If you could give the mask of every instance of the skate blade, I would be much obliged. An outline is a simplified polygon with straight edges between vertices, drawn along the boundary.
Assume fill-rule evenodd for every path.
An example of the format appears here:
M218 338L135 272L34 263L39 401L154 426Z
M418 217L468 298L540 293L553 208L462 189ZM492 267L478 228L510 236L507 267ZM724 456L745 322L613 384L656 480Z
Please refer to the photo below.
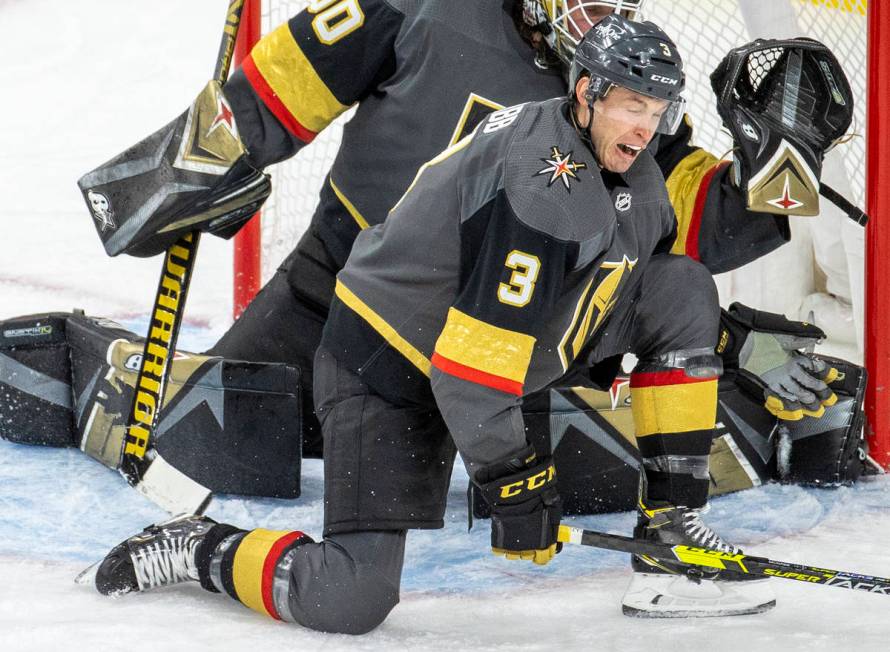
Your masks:
M652 611L631 607L627 605L622 605L622 613L627 616L638 618L662 619L671 618L689 618L722 617L748 615L752 615L766 612L776 606L776 601L772 600L763 604L740 610L699 610L661 611Z
M101 562L96 562L85 569L75 577L74 582L79 585L88 586L95 588L96 584L96 576Z
M622 612L628 616L640 618L654 618L719 617L758 614L772 609L777 603L768 579L738 581L705 579L694 581L678 575L643 573L638 572L633 575L629 586L622 601Z

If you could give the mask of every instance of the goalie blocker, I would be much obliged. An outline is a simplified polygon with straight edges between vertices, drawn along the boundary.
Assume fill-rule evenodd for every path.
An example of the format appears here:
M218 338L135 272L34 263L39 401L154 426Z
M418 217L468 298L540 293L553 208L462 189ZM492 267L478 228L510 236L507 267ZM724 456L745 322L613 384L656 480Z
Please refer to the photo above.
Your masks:
M246 362L177 351L173 360L153 449L169 464L214 492L290 498L300 496L301 418L298 369L285 364ZM76 446L111 468L118 468L126 422L143 348L142 339L113 322L76 313L47 313L0 322L0 437L13 442L52 446Z
M158 131L81 178L78 184L107 254L113 256L123 253L142 257L153 256L166 250L182 236L194 231L209 232L223 238L231 238L261 207L271 190L270 177L253 166L241 138L231 109L218 81L210 81L187 111Z

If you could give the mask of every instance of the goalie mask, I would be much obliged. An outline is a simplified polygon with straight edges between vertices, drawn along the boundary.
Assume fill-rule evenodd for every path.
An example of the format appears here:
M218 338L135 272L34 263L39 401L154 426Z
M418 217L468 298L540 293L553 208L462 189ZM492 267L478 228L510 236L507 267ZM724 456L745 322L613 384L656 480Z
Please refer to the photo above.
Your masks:
M569 95L574 98L574 90L581 76L588 75L590 79L585 98L592 110L596 101L605 98L614 85L650 97L668 102L657 123L646 126L654 132L671 134L675 132L685 112L685 102L681 95L686 83L682 60L673 41L653 22L635 22L616 15L609 15L601 20L585 34L576 48L569 73Z
M542 34L544 41L549 49L568 68L576 49L584 34L603 17L612 13L617 13L632 20L641 9L644 0L522 0L523 22Z
M734 180L746 198L748 208L755 211L784 215L818 215L820 176L824 153L849 129L853 114L853 96L847 79L838 61L827 47L812 39L797 38L788 40L758 40L730 51L711 75L711 83L717 97L717 109L724 126L733 134L735 150Z

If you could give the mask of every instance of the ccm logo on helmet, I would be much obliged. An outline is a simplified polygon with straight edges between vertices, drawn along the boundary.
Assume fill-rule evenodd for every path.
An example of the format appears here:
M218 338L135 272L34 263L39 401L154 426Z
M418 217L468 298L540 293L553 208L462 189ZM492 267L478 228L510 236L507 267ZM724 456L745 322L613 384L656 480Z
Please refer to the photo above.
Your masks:
M678 82L678 80L660 75L651 75L650 78L651 80L662 83L672 85L676 85Z

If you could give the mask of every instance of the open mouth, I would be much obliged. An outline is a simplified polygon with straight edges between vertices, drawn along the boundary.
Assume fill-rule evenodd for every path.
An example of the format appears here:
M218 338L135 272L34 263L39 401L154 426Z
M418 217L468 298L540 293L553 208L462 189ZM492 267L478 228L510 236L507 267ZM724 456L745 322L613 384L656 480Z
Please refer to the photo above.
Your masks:
M621 143L617 145L618 149L628 156L634 157L642 150L642 146L633 145Z

